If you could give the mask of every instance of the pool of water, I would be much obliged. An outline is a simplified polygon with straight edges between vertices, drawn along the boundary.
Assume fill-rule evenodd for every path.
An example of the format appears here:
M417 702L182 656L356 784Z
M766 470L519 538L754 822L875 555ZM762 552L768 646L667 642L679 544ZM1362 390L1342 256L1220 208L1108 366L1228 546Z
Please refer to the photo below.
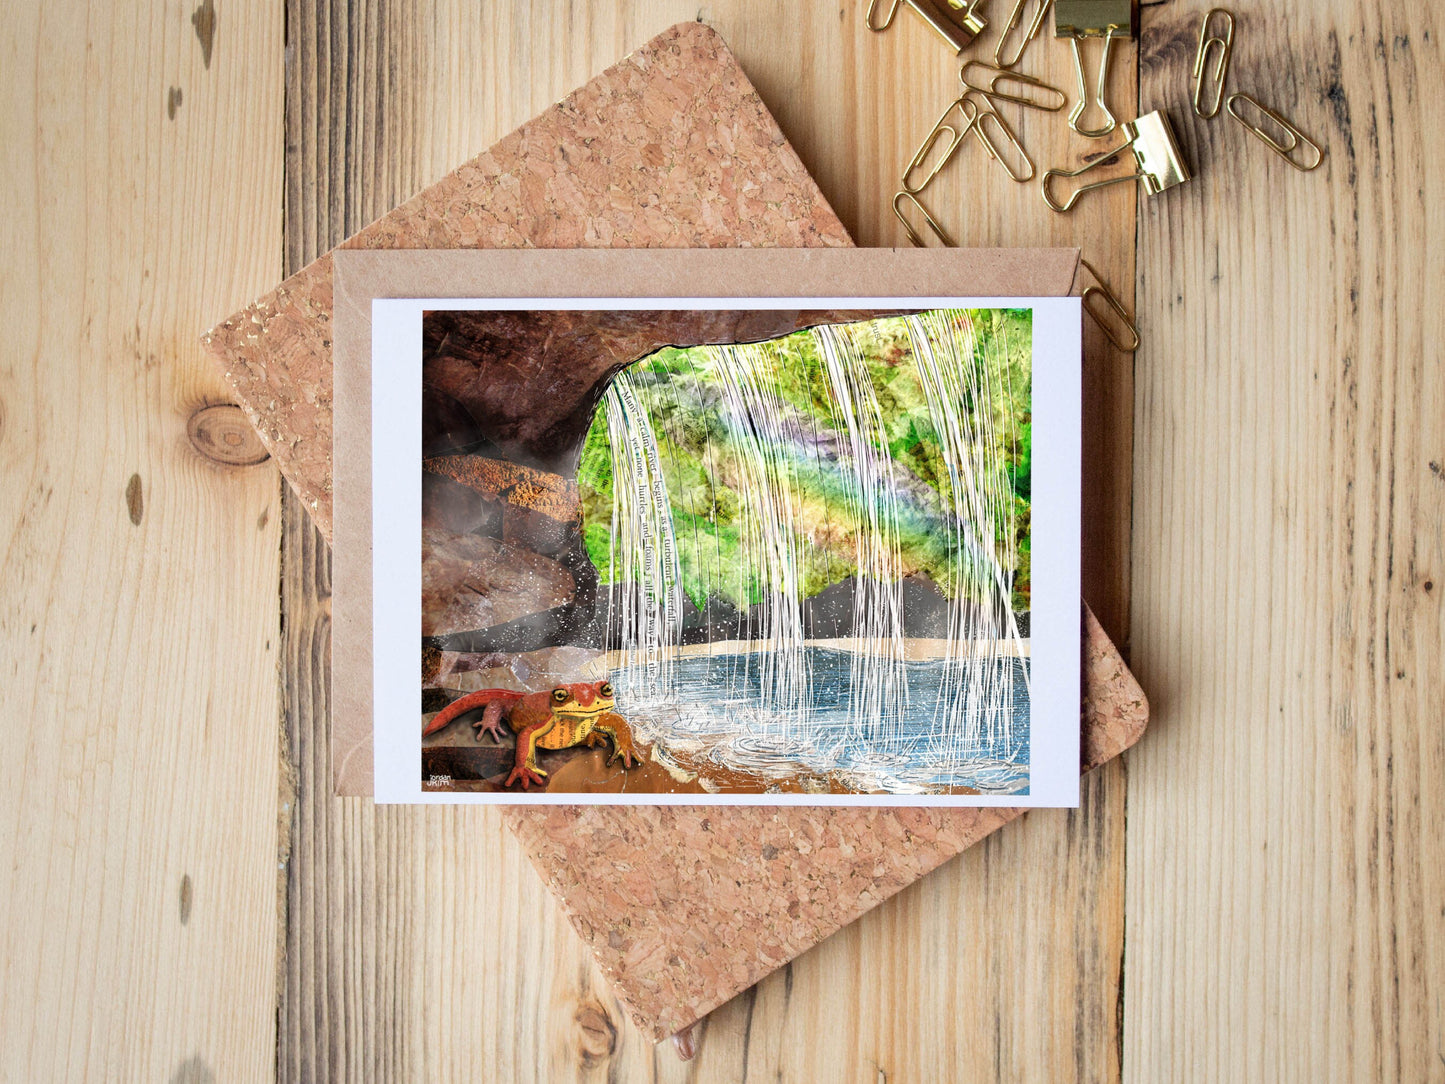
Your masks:
M835 773L859 791L922 794L953 786L970 786L986 793L1027 794L1029 785L1029 659L1003 655L951 664L941 659L899 661L880 674L864 675L853 652L807 646L791 694L779 694L775 672L765 651L676 657L660 668L620 667L611 671L619 710L644 740L733 768L779 778L789 775ZM859 687L866 680L874 692Z

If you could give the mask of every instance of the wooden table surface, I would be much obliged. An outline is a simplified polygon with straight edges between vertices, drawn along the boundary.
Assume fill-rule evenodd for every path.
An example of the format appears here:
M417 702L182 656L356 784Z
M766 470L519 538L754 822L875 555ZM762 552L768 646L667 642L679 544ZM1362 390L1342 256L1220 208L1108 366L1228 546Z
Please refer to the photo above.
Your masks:
M1339 0L1241 6L1231 84L1280 107L1329 149L1318 172L1295 173L1225 116L1204 123L1187 110L1200 1L1145 4L1141 44L1120 53L1112 89L1123 115L1167 106L1197 178L1157 198L1119 186L1060 217L972 149L942 177L929 202L962 244L1079 244L1138 313L1145 344L1133 359L1090 342L1086 593L1153 699L1153 726L1137 750L1088 779L1080 811L1030 814L712 1015L691 1064L635 1033L516 845L487 810L385 809L326 796L329 556L268 464L244 466L246 442L225 426L225 386L196 345L200 331L674 22L699 17L722 32L859 245L901 243L888 203L902 166L956 86L952 56L906 11L886 34L868 34L859 2L422 3L114 3L83 12L21 0L0 23L1 110L0 439L0 736L0 1080L371 1080L1204 1081L1445 1080L1445 232L1440 23L1433 5ZM1099 149L1033 112L1017 128L1043 170ZM1045 39L1022 65L1072 89L1068 51Z

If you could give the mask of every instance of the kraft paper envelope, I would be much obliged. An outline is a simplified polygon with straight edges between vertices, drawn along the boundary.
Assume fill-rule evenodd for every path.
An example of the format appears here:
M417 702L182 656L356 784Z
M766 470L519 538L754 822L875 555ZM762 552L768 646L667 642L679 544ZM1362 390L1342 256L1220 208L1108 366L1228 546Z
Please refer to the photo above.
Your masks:
M1071 292L1078 260L1077 250L874 250L858 249L668 250L447 250L385 252L340 250L336 253L334 367L334 595L333 599L332 744L336 793L344 795L371 794L371 505L370 348L371 301L376 298L813 297L1063 296ZM788 323L751 336L757 338L794 329L790 314L781 314Z

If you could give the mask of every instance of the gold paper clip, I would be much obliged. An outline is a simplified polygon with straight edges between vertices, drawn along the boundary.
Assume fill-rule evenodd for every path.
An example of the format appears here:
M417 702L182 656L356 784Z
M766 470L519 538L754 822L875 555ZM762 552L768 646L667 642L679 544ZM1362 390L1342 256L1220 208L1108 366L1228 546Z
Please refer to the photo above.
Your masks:
M965 96L961 96L947 107L906 168L902 178L903 192L910 194L921 192L937 175L950 160L977 119L979 110L977 104ZM921 181L915 178L916 172L925 168L929 156L941 139L946 137L949 143ZM952 117L956 110L958 117Z
M1089 138L1102 138L1115 130L1119 123L1105 101L1113 45L1116 39L1133 38L1136 21L1136 0L1055 0L1055 36L1071 38L1079 89L1079 100L1069 117L1069 128ZM1103 113L1107 124L1093 130L1081 127L1079 122L1090 104L1088 87L1080 43L1083 38L1104 38L1103 54L1095 85L1093 102Z
M906 218L900 205L902 201L909 201L917 208L928 228L944 247L956 247L952 240L914 193L900 191L895 194L892 203L894 213L902 225L910 243L917 247L928 247L920 234Z
M1010 59L1005 59L1004 50L1009 38L1022 23L1024 11L1029 0L1017 0L1009 18L996 45L994 56L995 63L999 68L1009 69L1019 63L1026 49L1040 33L1053 0L1040 0L1036 13L1022 37L1017 48Z
M1094 319L1110 342L1123 352L1130 353L1136 352L1141 343L1137 326L1094 267L1088 261L1081 258L1080 263L1094 279L1096 284L1086 287L1081 294L1081 306ZM1092 297L1100 297L1117 316L1130 337L1127 343L1118 336L1110 322L1106 322L1096 306L1091 307L1089 303Z
M1193 69L1194 90L1193 99L1194 112L1202 119L1211 119L1217 115L1222 104L1227 73L1231 56L1235 22L1233 14L1226 9L1214 8L1207 13L1200 28L1199 42ZM1215 88L1211 104L1207 110L1203 104L1205 85L1204 77L1206 64L1211 53L1215 54L1213 69ZM1211 34L1208 29L1215 16L1221 16L1225 22L1223 36Z
M1230 114L1245 127L1294 168L1302 172L1312 171L1322 164L1325 151L1289 120L1248 94L1236 93L1228 98L1227 107ZM1236 102L1248 103L1277 125L1284 133L1288 142L1281 141L1255 123L1245 119L1236 107ZM1313 151L1313 162L1305 165L1291 156L1301 145Z
M984 0L972 0L968 3L955 5L947 0L891 0L887 14L882 23L875 23L874 18L880 0L871 0L865 15L865 24L870 31L881 32L890 26L900 6L905 4L920 17L959 54L987 27L987 21L976 10Z
M982 61L975 59L965 63L960 71L960 80L965 88L979 92L993 99L1011 102L1027 107L1053 112L1061 110L1067 103L1066 93L1034 77L991 66ZM969 74L970 69L978 69L988 74L985 83L971 81ZM1026 89L1018 91L999 90L1000 83L1006 86L1011 83ZM1026 88L1032 88L1043 93L1030 95Z
M1067 212L1085 192L1128 181L1140 180L1151 196L1187 181L1192 175L1179 149L1166 115L1157 110L1121 125L1128 140L1122 145L1077 170L1049 170L1042 177L1042 192L1045 203L1055 212ZM1052 177L1076 177L1111 161L1125 149L1131 150L1136 162L1136 172L1081 186L1065 203L1059 204L1050 196L1049 183Z
M1013 130L993 108L988 96L977 89L968 91L962 100L970 103L973 95L978 94L984 98L985 106L976 111L974 129L990 158L998 162L1012 181L1024 183L1032 179L1035 174L1034 163ZM1016 170L1004 156L999 143L989 134L988 121L1001 133L1003 141L1010 145L1022 161L1022 165Z

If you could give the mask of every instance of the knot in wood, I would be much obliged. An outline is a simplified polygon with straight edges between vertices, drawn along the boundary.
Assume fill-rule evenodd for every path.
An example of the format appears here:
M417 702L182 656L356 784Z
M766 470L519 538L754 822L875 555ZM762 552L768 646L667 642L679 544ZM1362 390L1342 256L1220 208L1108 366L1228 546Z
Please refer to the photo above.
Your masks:
M574 1016L577 1029L578 1053L584 1067L591 1068L609 1058L615 1052L617 1040L617 1029L606 1010L599 1004L592 1002L579 1005Z
M221 404L201 408L192 414L187 425L188 436L195 449L207 459L224 465L241 467L257 465L269 458L269 454L239 407L233 404Z

